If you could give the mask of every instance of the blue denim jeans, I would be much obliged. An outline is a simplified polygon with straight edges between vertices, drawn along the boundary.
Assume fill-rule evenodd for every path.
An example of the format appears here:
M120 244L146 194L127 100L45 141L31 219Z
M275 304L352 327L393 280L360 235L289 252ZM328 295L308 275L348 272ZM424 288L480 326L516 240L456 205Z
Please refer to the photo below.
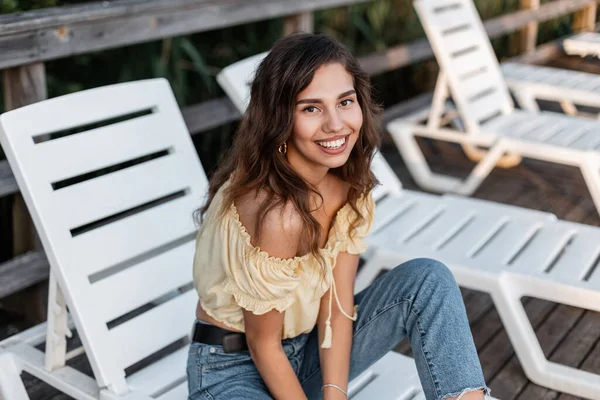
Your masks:
M358 306L358 318L353 327L353 343L351 353L350 380L356 377L397 346L405 336L409 337L423 390L428 400L449 398L471 390L482 389L489 394L474 345L460 291L450 271L441 263L428 259L416 259L400 265L386 273L367 288L355 296L355 302ZM268 389L264 383L248 352L225 354L221 346L192 343L189 348L187 367L190 400L209 399L221 400L254 399L271 399ZM283 348L306 394L309 399L321 399L322 378L320 369L318 336L316 327L312 332L282 341Z

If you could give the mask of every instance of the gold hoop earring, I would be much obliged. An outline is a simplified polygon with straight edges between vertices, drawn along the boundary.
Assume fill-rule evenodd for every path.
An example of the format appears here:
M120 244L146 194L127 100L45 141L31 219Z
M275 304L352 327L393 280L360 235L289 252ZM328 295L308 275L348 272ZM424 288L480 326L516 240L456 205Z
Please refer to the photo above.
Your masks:
M283 155L285 155L287 152L287 144L288 143L284 142L279 146L278 151Z

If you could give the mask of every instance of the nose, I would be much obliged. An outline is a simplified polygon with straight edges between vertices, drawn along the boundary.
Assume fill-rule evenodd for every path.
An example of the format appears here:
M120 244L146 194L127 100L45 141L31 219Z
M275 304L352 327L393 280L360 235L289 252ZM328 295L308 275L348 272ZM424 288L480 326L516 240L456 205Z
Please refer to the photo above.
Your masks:
M344 125L343 119L340 116L337 110L327 112L327 117L323 125L323 132L328 133L335 133L339 132L343 129Z

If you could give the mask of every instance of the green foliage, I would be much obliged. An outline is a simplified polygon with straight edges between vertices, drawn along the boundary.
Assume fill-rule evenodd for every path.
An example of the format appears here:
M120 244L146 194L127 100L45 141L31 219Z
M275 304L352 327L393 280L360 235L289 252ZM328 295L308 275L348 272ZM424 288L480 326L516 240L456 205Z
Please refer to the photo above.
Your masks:
M72 92L119 82L158 77L164 77L170 81L179 104L185 106L224 95L215 81L215 75L224 67L238 60L268 49L282 34L283 20L276 19L237 26L218 30L118 48L46 62L49 97L53 97ZM344 43L359 56L376 51L384 51L391 47L424 37L423 29L412 6L412 0L378 0L354 5L315 12L315 31L330 34ZM376 76L373 80L379 100L385 105L393 104L411 97L422 91L432 89L437 73L436 61L430 60ZM12 12L89 2L89 0L0 0L0 13ZM493 18L519 9L521 0L474 0L477 8L483 19ZM539 42L545 42L570 33L571 16L566 17L539 25ZM500 58L513 55L514 35L491 41ZM230 133L234 131L235 124L221 129Z
M171 83L180 105L184 106L223 95L214 78L221 68L235 61L267 49L281 36L282 20L270 20L208 32L135 45L67 58L46 63L50 97L117 82L165 76ZM343 7L315 12L315 31L330 34L343 42L358 55L362 55L386 49L424 36L423 30L412 5L412 0L379 0ZM0 12L11 12L89 2L89 0L0 0ZM520 0L475 0L476 7L484 19L492 18L519 9ZM408 87L410 82L404 75L408 74L422 81L429 73L422 68L432 69L426 63L400 72L384 74L383 87L395 86ZM540 25L539 42L551 40L570 31L570 16ZM493 46L500 57L511 55L511 38L507 37L493 40ZM427 87L427 84L414 86L409 92L419 90L417 86Z
M91 2L94 0L0 0L0 13L10 13L20 11L25 11L37 9L67 5L81 3Z

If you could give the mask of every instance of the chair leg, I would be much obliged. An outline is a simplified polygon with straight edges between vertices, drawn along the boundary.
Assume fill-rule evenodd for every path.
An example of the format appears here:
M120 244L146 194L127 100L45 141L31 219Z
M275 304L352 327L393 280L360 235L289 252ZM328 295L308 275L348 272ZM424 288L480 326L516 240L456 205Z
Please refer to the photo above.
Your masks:
M48 317L47 326L47 333L45 357L45 366L48 371L52 371L65 365L66 361L66 346L67 344L66 337L71 337L72 334L68 327L68 316L66 308L66 302L56 279L51 270L49 282Z
M428 129L435 129L440 127L442 122L441 116L448 107L446 103L449 96L449 91L447 81L447 76L442 69L438 76L428 120L427 125ZM480 162L486 155L488 150L483 150L471 145L462 143L461 146L467 158L474 162ZM502 168L511 168L520 164L522 160L520 156L513 154L508 154L498 159L496 166ZM460 130L464 130L464 125L460 119L458 112L455 117L451 119L453 125ZM533 99L533 104L537 105Z
M485 154L480 160L468 177L464 180L446 175L437 174L432 172L416 140L413 130L414 124L408 121L405 123L396 123L393 129L390 133L397 147L400 152L411 175L418 185L423 188L430 191L444 193L450 192L468 196L474 193L489 174L497 163L504 155L505 151L504 146L500 143L487 150Z
M505 152L505 148L501 141L489 149L485 155L474 168L461 186L457 191L458 194L466 195L469 196L474 193L484 180L491 172L498 162L503 156Z
M527 316L520 299L520 294L515 291L515 282L508 279L502 279L498 286L491 293L494 303L524 371L528 378L535 383L553 390L591 399L597 399L600 392L600 376L589 372L548 361L542 350L534 330Z
M423 154L414 136L413 131L414 123L407 121L404 123L396 123L394 130L390 132L393 139L405 162L408 169L416 183L423 188L435 192L454 192L461 182L458 178L436 174L431 171Z
M522 108L526 110L535 112L539 112L540 110L539 106L532 92L531 91L521 87L517 88L515 87L511 87L512 93L517 101L517 104Z
M2 353L0 349L0 399L5 400L28 400L29 398L24 385L20 376L20 368L18 368L13 356L7 352Z

